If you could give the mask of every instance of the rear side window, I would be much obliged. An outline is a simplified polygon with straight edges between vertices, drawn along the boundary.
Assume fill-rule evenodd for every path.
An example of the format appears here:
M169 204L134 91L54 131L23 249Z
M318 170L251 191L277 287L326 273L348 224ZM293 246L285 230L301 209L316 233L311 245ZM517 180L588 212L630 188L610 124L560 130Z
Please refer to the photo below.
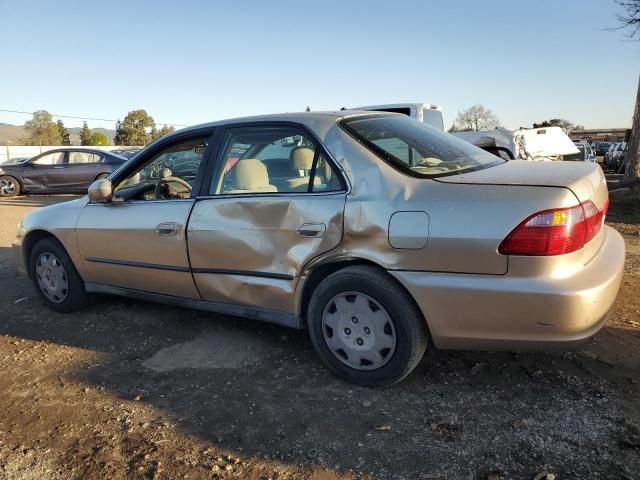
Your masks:
M490 167L505 162L495 156L465 141L408 117L399 115L388 116L377 115L353 117L342 120L340 124L345 130L382 159L403 172L415 177L435 177L459 174Z
M227 195L250 194L299 193L327 192L344 190L341 178L310 136L296 128L287 126L283 127L268 126L264 127L244 127L231 129L226 133L222 155L222 169L214 176L209 193Z
M101 160L101 156L97 154L89 152L71 151L68 156L68 164L76 164L97 163Z

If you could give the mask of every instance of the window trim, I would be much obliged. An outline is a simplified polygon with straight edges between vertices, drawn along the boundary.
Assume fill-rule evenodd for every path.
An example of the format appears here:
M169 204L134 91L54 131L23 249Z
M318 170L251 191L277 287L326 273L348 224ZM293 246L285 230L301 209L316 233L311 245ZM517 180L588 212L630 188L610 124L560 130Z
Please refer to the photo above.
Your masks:
M201 188L204 176L209 163L209 159L212 155L217 153L217 147L216 138L221 129L214 126L192 129L163 137L150 144L121 165L111 176L111 180L114 187L121 181L125 179L134 171L149 161L155 155L171 144L180 142L190 138L208 136L209 142L199 166L191 193L190 197L186 199L140 200L128 200L121 203L127 204L133 202L144 202L148 204L169 201L182 201L195 199Z
M263 198L267 197L323 195L348 194L351 190L351 186L347 176L342 168L313 131L305 125L297 122L287 121L251 121L226 124L219 127L216 152L209 163L207 171L204 176L197 199L229 198L240 197L256 197ZM267 128L270 127L277 128L288 127L298 130L310 139L315 145L313 170L316 165L319 152L323 154L338 176L342 189L328 192L310 192L308 188L306 192L270 192L260 193L254 192L227 194L210 194L210 188L215 178L221 178L220 174L225 164L223 156L226 145L227 134L234 130L250 128ZM314 179L311 175L309 185L313 185Z
M444 177L461 175L493 167L507 162L497 156L496 161L489 163L476 166L460 171L453 171L434 174L422 174L414 171L398 158L364 138L353 129L349 124L354 121L372 118L391 117L397 117L398 115L407 116L402 114L372 114L368 115L361 115L343 118L338 121L338 126L352 138L390 166L401 173L405 174L414 178L425 179L432 179ZM426 124L431 128L435 128Z
M104 163L105 155L96 151L92 150L76 149L66 151L65 162L64 164L69 166L74 165L96 165L100 163ZM86 153L98 156L99 160L95 162L85 163L71 163L70 160L71 153Z

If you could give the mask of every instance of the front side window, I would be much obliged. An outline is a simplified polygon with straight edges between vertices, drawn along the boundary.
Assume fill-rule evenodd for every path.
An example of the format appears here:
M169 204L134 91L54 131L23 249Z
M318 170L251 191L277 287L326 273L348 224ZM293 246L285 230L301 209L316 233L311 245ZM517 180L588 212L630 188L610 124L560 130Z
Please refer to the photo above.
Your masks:
M52 165L63 164L65 152L55 152L43 156L33 161L33 163L37 165Z
M223 165L217 176L214 176L209 193L213 195L218 194L252 194L320 192L337 191L343 189L340 177L309 135L293 127L249 127L233 129L227 133L221 158Z
M464 173L500 164L504 161L473 145L449 134L405 116L396 115L392 116L375 115L349 118L341 121L340 125L350 134L381 158L400 170L414 177L437 177Z
M88 152L73 151L69 152L68 163L71 164L75 164L98 163L102 157L99 155L94 153Z
M206 135L178 141L164 148L154 155L143 165L116 186L113 200L150 200L184 199L190 197L197 173L211 135Z

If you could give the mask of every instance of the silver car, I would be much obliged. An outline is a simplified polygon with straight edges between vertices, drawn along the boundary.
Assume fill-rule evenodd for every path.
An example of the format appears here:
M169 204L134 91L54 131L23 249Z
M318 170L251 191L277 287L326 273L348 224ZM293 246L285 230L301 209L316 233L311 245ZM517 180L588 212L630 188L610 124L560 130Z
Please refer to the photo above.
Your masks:
M400 114L346 111L265 116L209 123L175 132L151 144L106 179L95 181L85 198L36 210L23 219L13 249L47 305L63 313L83 306L92 292L115 294L262 320L300 329L306 328L322 360L331 371L350 382L373 386L393 384L408 375L420 361L429 342L441 349L543 348L570 345L596 333L605 322L620 285L625 254L622 236L603 224L609 199L601 168L594 163L504 161L464 141Z

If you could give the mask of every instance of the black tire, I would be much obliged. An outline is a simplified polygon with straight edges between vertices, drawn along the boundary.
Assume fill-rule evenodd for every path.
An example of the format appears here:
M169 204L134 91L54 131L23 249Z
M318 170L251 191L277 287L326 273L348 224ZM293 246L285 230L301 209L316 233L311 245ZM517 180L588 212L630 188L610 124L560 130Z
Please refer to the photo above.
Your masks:
M46 238L37 242L31 252L29 260L29 273L36 289L46 305L53 310L66 313L75 311L81 309L87 303L88 295L85 290L84 283L63 246L56 240L52 238ZM41 257L48 254L58 260L61 266L64 271L67 285L66 292L63 299L55 301L50 298L51 293L46 294L40 284L40 280L44 281L37 271L37 263ZM58 283L64 279L58 274L59 279Z
M2 175L0 178L0 197L13 197L19 195L21 191L21 186L18 180L14 177L7 175Z
M397 281L381 270L372 266L352 266L335 272L323 280L314 291L308 308L307 319L310 336L316 350L327 368L337 376L349 382L360 385L374 387L391 385L398 382L410 374L422 359L428 343L428 330L423 316L413 299ZM385 360L386 364L371 370L361 370L348 365L339 359L328 346L323 329L323 316L326 308L331 308L330 304L337 295L354 292L366 295L383 307L393 325L395 337L395 346L390 358Z

